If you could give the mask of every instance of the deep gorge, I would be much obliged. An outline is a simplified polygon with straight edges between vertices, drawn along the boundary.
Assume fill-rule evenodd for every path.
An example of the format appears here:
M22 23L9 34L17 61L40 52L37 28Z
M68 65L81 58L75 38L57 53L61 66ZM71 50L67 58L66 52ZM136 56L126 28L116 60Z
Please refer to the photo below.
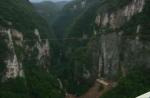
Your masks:
M1 81L0 84L0 97L3 98L64 98L68 96L74 96L76 98L87 98L87 96L91 98L134 98L143 93L150 91L149 81L150 57L150 46L149 42L150 22L149 16L150 16L150 0L75 0L68 2L48 2L32 3L27 0L1 0L0 5L0 77Z

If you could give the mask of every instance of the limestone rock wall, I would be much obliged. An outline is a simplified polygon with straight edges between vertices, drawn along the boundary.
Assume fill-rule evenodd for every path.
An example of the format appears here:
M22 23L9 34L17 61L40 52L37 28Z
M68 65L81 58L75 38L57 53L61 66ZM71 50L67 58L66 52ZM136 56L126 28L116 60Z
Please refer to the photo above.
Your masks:
M101 71L104 77L105 76L112 76L117 74L118 67L119 63L119 42L118 44L119 40L119 35L116 33L109 33L111 34L102 35L101 38L101 54L99 58L99 71Z
M125 22L130 20L132 16L133 16L138 13L142 12L143 8L145 4L145 0L132 0L132 2L126 6L121 9L119 9L116 11L112 13L108 13L98 14L96 17L95 22L98 26L105 27L109 26L110 28L114 29L118 28L124 24Z
M98 76L101 77L114 77L118 75L118 72L121 65L122 64L124 64L124 66L127 66L133 64L133 63L136 64L138 63L134 63L138 60L136 58L140 52L143 46L141 42L139 40L139 35L141 27L141 24L137 25L137 28L135 32L136 34L135 38L131 40L130 38L128 39L129 38L123 39L124 35L122 35L126 32L120 31L115 32L116 29L118 29L127 22L135 15L142 12L143 9L145 4L145 0L132 0L129 4L123 7L122 8L110 13L102 13L104 14L98 13L95 19L95 22L98 27L102 29L103 28L111 29L113 30L109 32L101 31L96 31L100 33L101 33L100 42L101 49L100 50L98 68ZM123 54L123 62L121 63L120 60L120 54ZM135 61L131 60L133 61L130 62L131 59L131 57L133 57ZM142 56L140 56L141 61L143 61ZM131 55L132 52L135 55ZM129 65L129 61L130 63ZM130 60L129 59L130 57ZM128 65L127 63L128 62Z
M47 71L48 71L48 67L47 69L48 64L50 64L49 59L50 54L49 53L49 43L48 39L41 39L40 34L38 30L39 29L35 29L34 33L35 35L35 39L25 39L23 33L18 31L14 29L8 28L0 28L0 31L1 37L6 37L3 39L5 43L6 44L9 51L4 51L7 52L8 52L8 54L4 61L6 65L5 69L3 73L3 79L1 80L6 80L10 78L23 77L25 77L24 71L22 67L27 65L23 65L23 61L29 59L31 62L35 57L36 62L34 63L36 64L43 67ZM34 53L37 49L38 51L34 57L33 58L33 51ZM34 44L31 46L28 44L32 42ZM0 47L0 48L4 48L2 47Z

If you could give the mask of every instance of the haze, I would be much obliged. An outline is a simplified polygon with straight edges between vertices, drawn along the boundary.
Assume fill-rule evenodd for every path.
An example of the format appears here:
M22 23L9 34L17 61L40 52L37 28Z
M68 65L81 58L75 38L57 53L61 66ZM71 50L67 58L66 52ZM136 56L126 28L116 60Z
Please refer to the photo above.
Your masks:
M29 0L32 2L36 2L49 1L57 2L62 1L72 1L70 0Z

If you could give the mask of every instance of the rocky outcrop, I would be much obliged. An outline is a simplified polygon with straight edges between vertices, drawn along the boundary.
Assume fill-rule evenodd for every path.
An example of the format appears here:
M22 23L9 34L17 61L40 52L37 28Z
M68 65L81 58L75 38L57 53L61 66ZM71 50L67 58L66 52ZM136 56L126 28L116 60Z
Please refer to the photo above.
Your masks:
M86 5L86 0L85 0L81 2L81 6L83 9Z
M38 60L39 60L44 56L49 56L49 44L48 39L41 39L39 32L36 28L35 30L35 34L38 39L37 43L36 44L36 48L37 48L39 52L38 55Z
M84 9L85 8L87 3L86 0L82 0L80 1L76 2L78 3L73 4L72 8L70 9L77 10Z
M117 33L110 33L108 34L102 35L101 38L101 51L99 57L99 65L98 70L99 68L99 72L98 76L100 77L104 77L107 76L112 77L116 75L117 73L117 71L119 67L118 64L119 66L119 44L118 42L120 41L119 36Z
M24 77L24 72L22 67L22 63L18 61L17 57L16 56L15 54L13 58L12 56L12 59L10 59L6 60L6 65L7 63L6 70L5 79L12 78L20 77Z
M118 10L112 13L110 13L98 14L96 17L95 22L98 26L105 27L109 26L110 28L114 29L118 28L124 24L125 22L130 20L132 16L136 15L138 13L142 12L145 2L145 0L132 0L132 2L126 6L121 9Z
M42 66L48 71L47 65L49 61L49 59L48 59L50 55L49 54L49 44L48 39L41 39L40 35L37 29L36 28L34 33L36 38L38 39L25 40L22 32L16 31L18 30L7 28L9 29L3 28L1 28L0 33L1 31L1 36L6 38L4 40L7 45L7 47L9 50L10 51L6 51L9 53L7 57L4 62L5 62L6 66L4 73L3 78L2 80L6 80L10 78L22 77L26 76L24 74L23 65L23 61L29 59L31 61L33 60L33 52L36 50L38 50L37 54L34 58L37 58L37 61L34 63L36 63L40 66ZM33 43L33 45L31 47L27 42L31 43L32 41ZM32 59L31 57L32 55ZM25 56L26 55L28 56Z
M20 77L24 77L24 72L22 66L22 61L21 57L19 60L17 57L17 55L15 49L15 45L22 46L23 44L23 37L21 33L15 30L11 29L9 29L1 28L1 34L2 32L3 36L7 36L7 40L6 38L5 41L9 50L10 51L6 51L9 53L7 57L4 62L6 63L5 76L4 74L3 80L5 80L9 78L15 78L19 76ZM13 40L13 36L14 38L17 40Z
M49 43L48 39L41 39L38 29L35 29L34 34L35 32L35 34L38 39L38 40L35 45L35 48L38 49L38 53L37 58L39 62L39 65L43 65L43 66L47 71L48 73L48 69L47 66L49 65L47 65L49 61L50 56L49 53L50 55L49 50Z

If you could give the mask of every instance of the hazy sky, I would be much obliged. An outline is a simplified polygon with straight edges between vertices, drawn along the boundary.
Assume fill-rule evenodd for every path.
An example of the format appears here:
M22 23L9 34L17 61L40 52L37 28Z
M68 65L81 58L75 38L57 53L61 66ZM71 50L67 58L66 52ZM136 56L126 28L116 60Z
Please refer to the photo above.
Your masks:
M62 1L72 1L70 0L29 0L32 2L36 2L47 1L51 1L55 2Z

